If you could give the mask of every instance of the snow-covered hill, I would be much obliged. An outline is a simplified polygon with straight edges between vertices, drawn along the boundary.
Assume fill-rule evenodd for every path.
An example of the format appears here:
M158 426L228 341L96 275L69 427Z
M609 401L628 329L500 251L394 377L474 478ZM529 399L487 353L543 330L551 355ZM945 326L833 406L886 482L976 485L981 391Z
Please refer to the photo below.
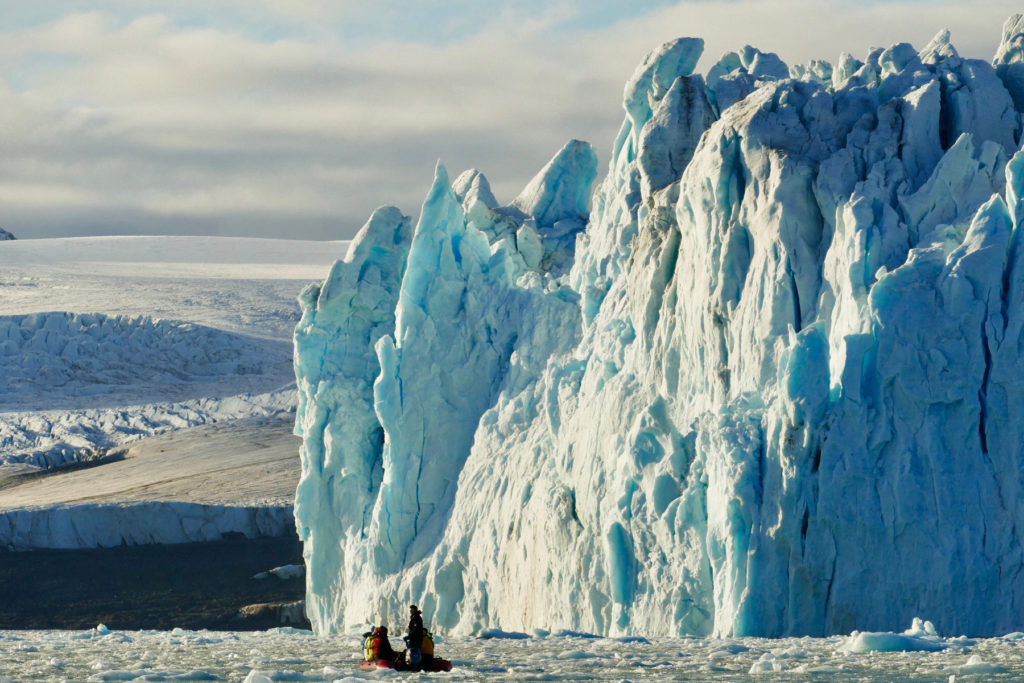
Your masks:
M356 628L369 613L396 621L409 601L421 605L431 624L450 632L565 628L607 634L787 635L894 629L923 613L949 632L998 633L1024 628L1024 509L1022 343L1024 326L1023 153L1024 16L1007 21L995 63L960 57L944 31L920 51L906 44L794 67L751 47L724 56L704 75L692 73L704 46L698 38L668 42L648 55L624 90L625 119L588 217L585 202L594 177L593 154L585 143L569 143L514 202L501 207L476 171L450 180L440 167L415 230L395 211L379 210L323 286L306 291L296 339L304 467L295 509L308 563L308 616L321 632Z
M208 540L226 532L282 533L290 529L291 499L299 466L290 424L295 402L291 333L299 313L294 297L309 280L321 278L347 247L346 243L203 237L103 237L11 241L0 250L0 547L73 547L127 543ZM54 467L90 461L90 469L38 474Z

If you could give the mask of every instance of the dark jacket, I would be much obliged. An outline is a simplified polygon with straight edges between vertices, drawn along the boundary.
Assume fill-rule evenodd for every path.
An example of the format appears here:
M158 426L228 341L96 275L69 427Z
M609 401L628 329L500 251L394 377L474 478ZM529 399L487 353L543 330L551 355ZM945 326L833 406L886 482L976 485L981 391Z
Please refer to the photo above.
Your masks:
M409 647L419 649L421 648L424 632L424 628L422 618L419 613L414 613L410 618L408 629L408 634L406 640Z

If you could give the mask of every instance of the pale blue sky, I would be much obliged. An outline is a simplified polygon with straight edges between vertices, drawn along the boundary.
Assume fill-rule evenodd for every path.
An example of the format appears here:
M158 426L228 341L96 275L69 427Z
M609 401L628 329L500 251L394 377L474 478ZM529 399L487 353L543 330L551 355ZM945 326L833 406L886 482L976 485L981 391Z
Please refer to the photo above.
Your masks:
M0 224L22 238L78 234L176 233L325 238L350 238L377 204L392 203L414 216L430 182L435 161L441 157L453 174L472 166L488 174L499 200L508 201L566 140L575 137L593 141L603 165L621 117L621 87L645 53L667 39L693 34L707 41L702 71L728 50L751 44L796 63L812 58L835 59L842 50L862 57L870 48L904 40L920 47L946 26L962 55L990 59L1004 19L1018 9L1013 2L845 2L838 0L773 0L612 2L608 0L528 0L519 2L311 0L107 0L50 0L44 3L9 3L0 12Z

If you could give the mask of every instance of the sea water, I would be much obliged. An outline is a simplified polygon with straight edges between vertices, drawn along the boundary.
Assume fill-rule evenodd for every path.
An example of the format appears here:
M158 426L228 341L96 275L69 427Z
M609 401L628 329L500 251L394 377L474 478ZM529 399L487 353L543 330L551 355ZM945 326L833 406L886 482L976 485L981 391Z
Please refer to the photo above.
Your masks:
M577 634L503 634L489 638L437 638L437 654L453 661L452 672L441 674L410 674L385 670L361 671L361 638L349 636L315 636L306 630L278 629L262 632L160 631L113 631L101 626L89 631L0 631L0 683L28 681L238 681L242 682L379 680L534 681L583 680L619 681L740 680L776 681L910 681L1021 680L1024 676L1024 633L986 639L950 638L939 640L942 650L886 652L863 647L867 643L880 648L894 643L883 638L867 639L856 635L821 638L760 639L658 638L600 638Z

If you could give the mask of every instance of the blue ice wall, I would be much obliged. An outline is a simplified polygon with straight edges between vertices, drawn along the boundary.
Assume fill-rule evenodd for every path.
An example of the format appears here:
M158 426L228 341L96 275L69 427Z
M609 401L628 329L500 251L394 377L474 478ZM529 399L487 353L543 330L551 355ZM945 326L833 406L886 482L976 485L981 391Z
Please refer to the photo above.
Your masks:
M960 57L944 30L920 51L906 44L794 67L750 46L725 55L704 75L693 72L704 45L698 38L667 42L646 57L624 89L624 119L603 180L591 198L597 160L587 143L570 142L515 200L502 207L481 174L470 170L451 183L440 167L411 242L394 215L392 265L380 268L381 290L333 274L322 290L307 290L296 345L304 471L295 510L306 544L311 619L319 631L359 630L367 620L398 619L406 602L417 602L436 628L451 631L568 629L606 634L794 635L896 629L920 614L946 632L993 633L1024 629L1022 450L1024 446L1024 288L1019 227L1024 211L1021 93L1024 19L1010 18L993 63ZM316 292L341 291L382 314L372 325L346 308L319 313Z

